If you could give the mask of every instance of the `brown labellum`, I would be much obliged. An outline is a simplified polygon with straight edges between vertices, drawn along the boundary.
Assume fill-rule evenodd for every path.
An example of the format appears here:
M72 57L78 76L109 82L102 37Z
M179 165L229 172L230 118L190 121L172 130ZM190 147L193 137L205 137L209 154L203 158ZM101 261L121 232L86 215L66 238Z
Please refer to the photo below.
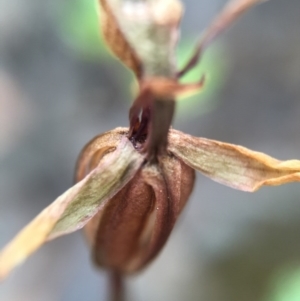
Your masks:
M108 202L98 212L85 227L85 233L92 248L92 255L96 265L124 273L131 273L140 270L156 256L168 238L176 220L188 199L193 187L195 175L195 171L170 153L158 156L157 164L145 163L130 182ZM92 140L85 148L80 155L77 167L76 180L80 180L96 166L105 156L109 152L114 151L120 141L120 137L126 135L127 130L120 128L99 136Z

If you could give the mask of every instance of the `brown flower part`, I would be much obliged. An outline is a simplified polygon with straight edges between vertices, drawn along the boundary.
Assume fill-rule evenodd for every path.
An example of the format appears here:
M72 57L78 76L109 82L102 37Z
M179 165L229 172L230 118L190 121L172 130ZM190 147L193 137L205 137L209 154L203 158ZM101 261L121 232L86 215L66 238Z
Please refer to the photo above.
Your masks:
M139 86L139 92L131 107L129 116L130 124L130 135L135 140L139 140L146 135L149 140L144 145L142 151L147 154L148 160L155 161L158 154L166 148L168 131L172 121L175 108L174 102L179 95L186 93L200 91L204 84L204 78L202 74L197 83L181 84L178 80L193 68L197 63L204 49L235 20L254 5L263 2L263 0L230 0L223 10L213 21L204 33L192 56L183 69L177 73L177 67L174 60L177 41L179 34L179 26L183 11L181 2L176 0L131 1L112 0L99 0L100 8L103 12L102 29L105 39L113 53L127 66L133 71L137 78Z
M165 154L157 157L157 164L145 163L130 182L123 188L100 210L85 227L85 232L92 249L93 257L96 264L122 273L132 273L142 268L152 259L156 256L166 241L178 216L188 199L193 187L195 176L195 171L170 153ZM90 142L82 152L79 158L77 170L77 181L81 180L95 168L103 158L108 150L104 141L106 134L97 137ZM126 135L125 129L119 129L109 132L119 136ZM115 149L120 141L115 141Z
M194 185L194 168L215 181L233 188L245 191L254 191L265 185L277 185L300 181L300 160L280 161L262 153L252 151L244 147L192 136L170 129L177 95L192 92L203 87L204 79L202 75L198 83L185 85L180 84L178 79L196 63L204 47L242 13L261 0L232 0L215 20L205 33L194 55L183 70L177 76L173 60L173 56L178 34L178 28L182 11L179 0L128 1L112 0L100 0L104 11L103 28L105 37L112 50L135 74L139 82L139 92L129 112L130 127L112 130L93 139L83 150L78 161L75 178L79 182L65 192L46 208L13 239L0 253L0 279L4 279L12 269L47 241L85 227L86 236L92 248L92 252L95 263L119 274L132 273L141 269L157 255L169 236L176 220L188 199ZM170 15L170 6L175 14ZM140 10L133 9L138 5Z
M0 253L0 280L6 277L11 270L25 259L38 248L46 242L59 236L70 233L82 228L97 212L104 204L108 201L132 179L144 160L142 156L136 151L126 137L120 138L120 134L116 137L115 132L104 134L105 138L102 142L105 149L111 150L110 146L116 147L114 151L106 154L104 158L85 178L69 189L59 197L26 226L20 232ZM111 143L118 141L118 143Z
M199 43L196 45L194 53L189 60L185 66L181 71L177 73L178 77L182 77L184 75L194 67L198 62L203 52L208 45L226 29L243 14L252 7L257 4L267 1L268 0L232 0L227 3L223 9L205 30Z
M78 230L86 225L85 232L92 247L94 260L98 265L125 273L131 273L142 268L156 256L167 239L178 216L185 204L192 190L194 181L194 168L216 181L233 188L245 191L254 191L265 185L277 185L300 181L300 160L279 161L262 153L252 151L243 147L188 135L176 130L170 130L168 147L165 154L158 156L156 164L149 164L137 149L133 147L127 137L129 129L119 128L99 136L92 140L83 151L78 162L76 179L80 181L63 194L41 213L26 227L15 238L0 254L0 279L4 279L13 268L24 260L45 242L62 235Z
M121 30L119 25L118 25L115 17L112 12L112 10L106 0L99 0L100 5L101 19L100 17L101 23L101 29L105 40L109 48L127 67L133 71L137 78L140 78L142 74L142 65L135 52L133 48L131 47L126 39L124 39L124 35Z
M272 186L276 186L292 182L300 182L300 160L295 160L281 161L273 158L263 153L253 151L241 146L203 138L194 137L175 130L171 130L169 136L169 145L168 150L188 165L202 173L213 180L222 184L238 190L253 192L266 185Z

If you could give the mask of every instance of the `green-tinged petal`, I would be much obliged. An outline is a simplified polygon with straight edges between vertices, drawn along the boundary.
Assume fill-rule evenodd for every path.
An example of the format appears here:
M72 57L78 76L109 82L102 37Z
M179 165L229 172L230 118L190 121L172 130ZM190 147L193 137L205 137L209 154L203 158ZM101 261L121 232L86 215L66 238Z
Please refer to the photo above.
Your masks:
M101 160L98 166L83 179L56 199L51 205L46 208L15 237L4 249L0 254L0 280L5 278L13 268L24 260L32 253L47 241L57 237L77 230L83 227L97 212L100 206L111 198L132 179L143 162L143 158L133 147L129 140L124 136L115 151L108 154Z
M168 149L177 157L184 161L188 165L201 172L210 178L220 183L239 190L248 191L255 191L264 185L269 185L274 186L292 182L300 182L300 161L296 160L280 161L269 156L263 153L253 151L241 146L221 142L207 139L194 137L172 129L169 136L169 145Z
M152 77L159 76L170 77L174 77L175 68L174 63L174 51L178 36L178 28L183 11L182 3L178 0L158 0L142 1L130 0L126 1L120 0L99 0L100 6L102 10L102 19L101 17L103 35L109 47L116 56L127 66L133 71L138 78L147 76Z

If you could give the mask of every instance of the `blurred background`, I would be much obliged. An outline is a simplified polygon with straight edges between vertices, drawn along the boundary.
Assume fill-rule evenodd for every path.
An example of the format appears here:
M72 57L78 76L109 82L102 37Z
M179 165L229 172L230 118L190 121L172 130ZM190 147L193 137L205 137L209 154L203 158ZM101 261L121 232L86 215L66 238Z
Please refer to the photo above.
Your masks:
M98 134L116 127L128 125L127 114L132 98L130 87L132 83L132 75L107 53L100 37L94 0L26 0L0 0L0 244L1 248L29 221L71 185L76 158L85 143ZM143 273L128 279L129 301L300 301L300 184L292 184L271 188L264 188L253 194L236 191L220 185L198 174L194 192L167 244L157 259ZM191 134L242 145L271 155L279 159L300 158L300 0L272 0L251 10L217 41L205 54L200 67L187 80L196 80L203 71L208 77L206 90L196 97L180 101L174 123L176 128ZM12 274L0 287L0 301L106 301L107 285L105 274L94 269L82 233L78 232L58 239L44 246ZM187 59L202 30L224 5L225 0L185 0L186 11L182 24L182 36L178 51L178 60L182 63Z

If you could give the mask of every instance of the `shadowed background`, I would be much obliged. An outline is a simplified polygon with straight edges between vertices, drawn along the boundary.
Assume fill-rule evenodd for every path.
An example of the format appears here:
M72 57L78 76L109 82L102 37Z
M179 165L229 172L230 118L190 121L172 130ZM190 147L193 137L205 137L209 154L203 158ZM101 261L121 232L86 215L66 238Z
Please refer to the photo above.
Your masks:
M23 226L71 185L76 158L85 143L99 133L128 124L127 114L132 98L130 86L132 82L131 74L108 54L99 36L94 0L36 1L0 0L0 247L4 246ZM238 192L213 182L198 174L194 192L167 244L157 259L137 277L129 278L129 300L158 301L300 301L300 185L294 184L264 189L254 194ZM196 97L180 101L174 124L176 128L191 134L242 145L271 155L279 159L300 158L300 34L300 0L272 0L248 12L210 48L204 57L201 66L187 80L197 80L203 71L207 73L208 80L206 90ZM47 244L20 267L0 287L0 301L106 301L107 292L105 272L96 272L91 263L82 233L78 232ZM201 31L225 4L223 0L185 0L186 10L182 25L182 38L178 52L179 62L184 62L191 52Z

